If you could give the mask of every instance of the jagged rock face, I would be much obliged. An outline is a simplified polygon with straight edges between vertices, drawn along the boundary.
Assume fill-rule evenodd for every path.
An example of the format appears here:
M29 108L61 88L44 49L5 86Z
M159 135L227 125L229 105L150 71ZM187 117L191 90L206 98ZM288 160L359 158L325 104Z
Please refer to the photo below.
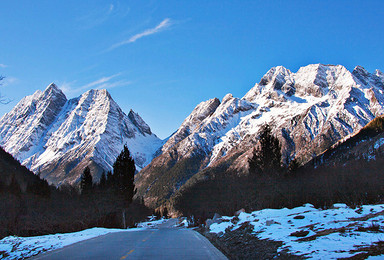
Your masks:
M225 96L220 104L214 99L199 104L174 135L170 137L162 149L162 154L155 158L149 166L139 173L137 184L140 196L146 196L146 201L150 204L161 199L156 184L158 182L164 185L165 181L161 181L162 176L156 175L160 169L171 170L179 165L181 160L198 156L200 159L194 162L199 164L195 173L207 167L220 165L230 158L236 155L233 165L238 171L246 170L248 157L257 143L259 132L263 124L270 124L273 132L281 140L283 156L289 161L295 158L304 163L315 157L340 139L362 128L375 117L384 113L384 76L379 70L372 74L361 67L357 66L352 73L342 66L313 64L300 68L296 74L281 66L270 69L254 87L242 99L236 98L229 94ZM178 189L181 183L175 184L168 180L169 194Z
M49 125L51 125L56 117L60 112L67 101L65 96L55 85L51 84L44 92L38 91L31 96L24 97L13 109L13 110L5 115L0 122L0 136L1 140L7 140L9 146L2 142L2 147L6 147L6 151L10 153L19 160L23 161L35 152L46 132Z
M138 114L132 111L127 116L113 100L107 90L91 90L76 98L68 100L56 85L52 84L43 92L39 91L21 100L12 111L3 116L0 122L0 144L23 164L36 173L40 173L43 178L56 185L77 183L82 172L86 166L90 166L96 180L103 170L107 171L112 169L113 162L122 149L124 144L127 144L139 170L151 161L155 152L161 147L162 141L153 134L147 124L142 120Z
M195 129L199 127L202 121L206 118L212 115L219 105L220 101L216 98L200 103L184 121L176 133L171 136L167 142L163 145L162 150L164 152L170 149L184 139L190 135Z
M309 160L329 147L341 138L360 129L375 117L384 113L384 99L382 81L378 76L369 73L361 67L357 67L352 73L342 66L337 66L316 64L303 67L296 73L281 69L276 71L267 84L262 81L243 97L249 101L260 105L260 112L255 111L238 126L237 131L246 135L253 130L258 130L262 122L273 124L274 133L280 137L283 145L283 154L291 159L295 157L304 162ZM294 94L288 94L276 89L276 78L280 79L279 83L282 89L288 84ZM259 117L255 120L251 117Z

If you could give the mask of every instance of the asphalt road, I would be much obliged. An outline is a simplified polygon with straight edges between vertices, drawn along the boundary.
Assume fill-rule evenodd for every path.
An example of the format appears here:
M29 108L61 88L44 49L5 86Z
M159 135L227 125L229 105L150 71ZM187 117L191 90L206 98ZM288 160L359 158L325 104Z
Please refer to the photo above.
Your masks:
M195 231L188 229L171 227L175 224L176 220L170 220L167 222L154 228L138 231L113 233L76 243L63 248L40 255L31 259L106 259L110 260L115 259L180 259L184 260L189 259L228 259L204 237Z

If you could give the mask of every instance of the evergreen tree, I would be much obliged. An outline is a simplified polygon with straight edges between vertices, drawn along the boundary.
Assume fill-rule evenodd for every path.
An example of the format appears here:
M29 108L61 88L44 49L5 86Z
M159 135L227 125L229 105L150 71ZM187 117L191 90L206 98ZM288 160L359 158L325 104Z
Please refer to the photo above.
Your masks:
M300 166L299 162L295 159L294 159L289 163L288 168L288 173L292 174L296 172Z
M252 158L248 159L249 167L249 172L253 173L279 174L281 171L281 146L279 141L276 137L272 135L271 129L269 125L264 125L262 128L259 141L260 145L254 149Z
M40 180L33 182L27 184L26 192L29 193L37 195L43 197L49 198L51 193L51 191L48 182L45 180L40 179Z
M80 184L81 194L86 194L90 192L92 190L93 180L89 167L86 167L84 170L83 174L81 176L81 180Z
M129 152L128 148L125 144L123 150L117 158L113 166L113 178L116 183L116 187L121 195L123 196L128 205L131 203L134 195L134 177L136 169L134 161Z
M9 185L8 186L9 191L13 194L19 196L21 193L21 188L19 184L16 179L15 175L12 175L12 177Z
M106 186L107 181L105 172L104 170L100 178L99 185L100 188L104 189Z
M109 188L112 188L114 185L114 177L111 171L108 171L107 174L106 186Z

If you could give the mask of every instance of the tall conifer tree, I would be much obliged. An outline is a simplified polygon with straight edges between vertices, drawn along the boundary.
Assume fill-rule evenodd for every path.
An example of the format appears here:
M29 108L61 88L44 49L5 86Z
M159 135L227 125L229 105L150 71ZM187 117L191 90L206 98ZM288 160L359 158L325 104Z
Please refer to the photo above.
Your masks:
M107 180L106 177L105 171L103 171L103 172L100 179L99 183L99 187L103 189L106 187Z
M86 194L90 192L92 190L93 180L89 167L86 167L84 170L83 174L81 176L81 182L80 184L81 194Z
M123 196L127 203L127 204L131 204L134 194L134 177L136 169L134 161L130 154L128 147L125 144L123 150L117 158L113 166L113 178L115 179L116 185L119 191Z
M276 137L272 135L271 129L269 125L263 125L260 136L260 146L254 149L252 158L248 159L250 173L256 173L279 174L281 171L281 146L279 141Z

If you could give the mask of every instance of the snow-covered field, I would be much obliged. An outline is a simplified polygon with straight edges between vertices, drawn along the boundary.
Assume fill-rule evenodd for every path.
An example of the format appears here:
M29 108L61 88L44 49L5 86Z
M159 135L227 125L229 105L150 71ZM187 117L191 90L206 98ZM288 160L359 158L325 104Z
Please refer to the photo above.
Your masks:
M278 251L288 250L290 253L314 259L334 259L352 256L367 251L363 249L378 243L384 243L384 204L378 205L368 205L353 209L348 207L344 204L336 204L330 209L323 210L314 208L311 204L307 204L303 206L291 209L266 209L249 213L242 212L238 217L221 217L223 222L211 224L209 231L222 235L226 232L237 229L242 225L249 224L254 227L254 234L260 239L266 239L283 242L283 244ZM373 259L384 259L384 256L371 258Z

